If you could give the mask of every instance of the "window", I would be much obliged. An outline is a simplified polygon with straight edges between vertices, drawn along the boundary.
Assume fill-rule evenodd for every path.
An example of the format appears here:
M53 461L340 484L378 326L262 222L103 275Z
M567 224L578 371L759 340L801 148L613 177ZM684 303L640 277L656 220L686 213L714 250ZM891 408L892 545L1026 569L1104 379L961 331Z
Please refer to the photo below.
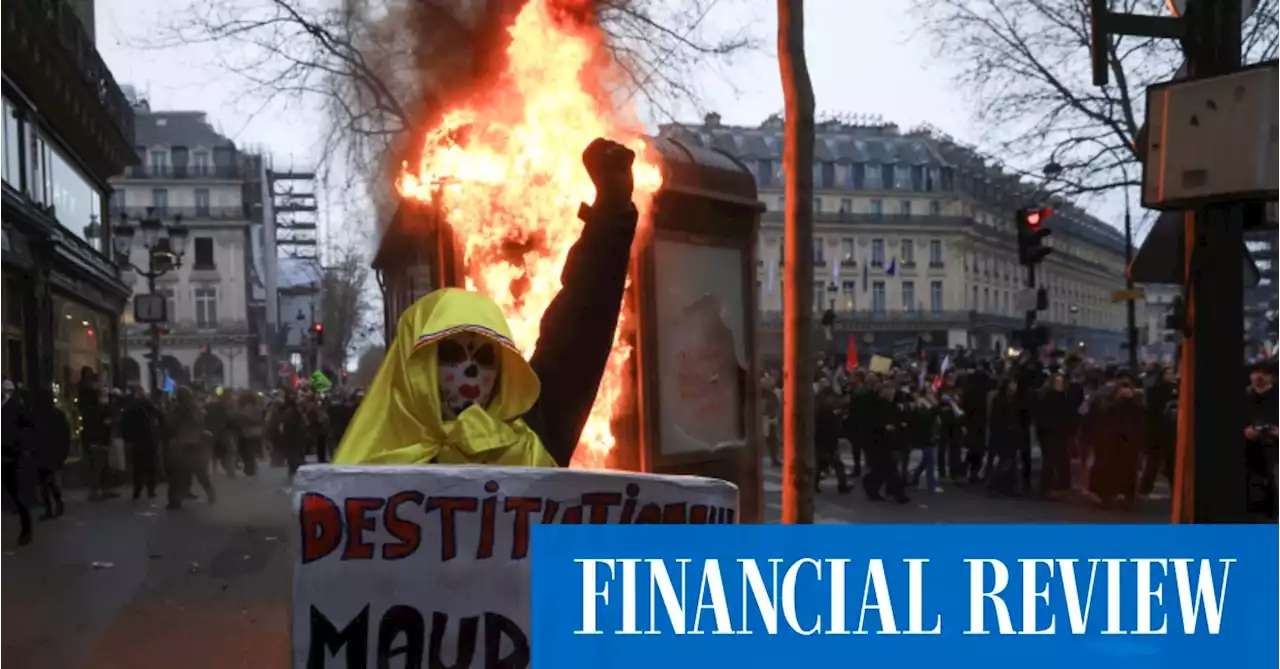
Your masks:
M200 270L209 270L216 269L214 254L214 243L212 238L208 237L196 237L194 240L194 265L193 269Z
M870 190L878 190L883 189L881 165L874 163L867 163L864 167L864 188Z
M815 197L813 200L813 214L821 214L823 211L823 203L821 198Z
M842 198L840 201L839 213L852 213L853 206L851 198Z
M931 200L930 203L930 216L940 216L942 207L941 206L941 202L937 200Z
M1012 313L1010 301L1010 293L1007 291L1003 291L1002 297L1003 307L1002 313L1007 315Z
M941 181L939 168L935 167L927 168L926 175L926 190L931 191L941 190Z
M757 160L756 172L759 185L766 186L773 184L773 169L772 162L767 159Z
M840 240L841 258L841 263L845 265L857 265L854 257L855 247L853 238L843 238Z
M990 289L983 287L983 312L992 312L992 306L990 293Z
M3 103L3 137L2 141L4 157L3 170L3 180L16 189L21 189L21 127L17 108L4 98Z
M903 239L901 242L901 258L904 266L912 266L915 264L914 255L914 241L910 239Z
M976 311L979 309L978 294L978 287L973 285L972 292L972 298L969 307L972 310Z
M152 189L152 206L156 209L155 213L160 216L167 216L168 198L168 190L162 188Z
M883 202L878 199L872 199L870 205L871 213L873 217L878 217L882 216L883 212Z
M161 295L165 298L166 304L166 322L173 323L178 320L176 297L176 291L171 287L163 287L156 290L156 294Z
M841 291L845 310L854 311L856 307L856 282L847 280L842 282L841 287Z
M192 173L197 176L211 176L213 171L210 155L207 151L196 151L191 154L192 168Z
M823 163L815 161L812 165L812 181L814 189L823 189L828 187L828 183L824 181Z
M823 281L815 281L813 285L814 296L813 297L813 308L815 312L820 312L828 308L828 301L826 297L826 283Z
M934 280L930 284L930 310L935 313L944 311L943 294L943 282Z
M910 200L901 200L899 207L899 214L903 216L908 216L912 215L912 204Z
M903 310L909 312L914 312L916 303L915 298L914 285L914 281L904 281L902 284L902 296Z
M216 328L218 324L217 317L217 289L210 286L195 288L196 319L198 328Z
M198 217L208 217L210 214L210 191L206 188L196 188L194 191L195 215Z
M881 239L872 239L872 255L871 264L875 267L882 267L884 264L884 241Z
M886 310L885 282L881 281L874 281L872 287L872 310L878 314L883 314Z
M49 147L33 126L25 126L26 133L27 151L25 158L27 162L27 173L26 192L29 198L36 202L43 204L51 204L53 192L51 180L50 157Z
M166 150L158 149L154 149L148 152L148 170L153 175L164 175L168 173L169 155Z
M835 180L835 186L841 188L847 188L852 187L853 183L851 166L847 164L836 164L834 172Z
M786 201L785 196L778 196L776 199L776 207L777 211L785 211Z
M911 170L909 166L899 165L895 167L893 174L894 182L893 186L895 189L908 190L912 189Z
M825 241L821 238L815 238L813 241L813 261L815 265L824 265L825 263L824 253Z
M942 243L941 240L934 239L929 241L929 262L931 267L943 267Z

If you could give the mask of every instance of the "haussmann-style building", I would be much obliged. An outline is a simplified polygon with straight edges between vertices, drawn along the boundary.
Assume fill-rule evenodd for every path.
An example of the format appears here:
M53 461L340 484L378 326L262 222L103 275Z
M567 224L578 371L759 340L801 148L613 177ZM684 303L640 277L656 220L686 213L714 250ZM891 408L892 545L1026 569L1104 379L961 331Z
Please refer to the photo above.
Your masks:
M816 330L814 339L825 349L842 356L852 336L860 358L914 349L919 341L934 350L957 347L1003 353L1010 344L1011 332L1022 327L1024 313L1015 304L1025 276L1017 257L1015 211L1029 205L1053 207L1054 213L1047 223L1054 252L1040 266L1039 283L1048 290L1049 308L1039 314L1039 322L1049 325L1055 346L1099 359L1124 357L1125 313L1123 304L1112 304L1111 293L1124 287L1124 239L1117 230L1068 202L1043 195L964 146L931 128L905 132L892 123L830 121L817 124L814 170L814 309L820 313L832 308L837 317L831 342ZM708 114L703 123L663 125L660 134L724 152L737 158L756 178L759 196L767 209L760 226L757 275L760 317L759 350L767 361L781 355L784 179L782 171L783 121L775 115L757 127L724 125L717 114Z

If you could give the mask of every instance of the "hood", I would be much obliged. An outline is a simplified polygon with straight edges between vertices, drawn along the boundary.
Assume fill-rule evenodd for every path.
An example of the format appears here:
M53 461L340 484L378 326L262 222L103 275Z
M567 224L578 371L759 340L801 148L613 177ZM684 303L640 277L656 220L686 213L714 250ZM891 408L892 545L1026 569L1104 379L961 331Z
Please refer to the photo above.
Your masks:
M375 462L406 463L434 461L447 442L465 441L466 451L481 451L512 446L529 430L521 423L515 432L501 424L514 423L538 401L541 385L533 370L514 345L507 322L496 304L485 295L460 289L440 289L418 300L400 316L394 340L351 422L335 456L334 464L354 464ZM457 421L445 422L442 417L437 377L436 347L443 338L462 332L472 332L494 341L500 352L499 375L494 399L488 407L470 406Z

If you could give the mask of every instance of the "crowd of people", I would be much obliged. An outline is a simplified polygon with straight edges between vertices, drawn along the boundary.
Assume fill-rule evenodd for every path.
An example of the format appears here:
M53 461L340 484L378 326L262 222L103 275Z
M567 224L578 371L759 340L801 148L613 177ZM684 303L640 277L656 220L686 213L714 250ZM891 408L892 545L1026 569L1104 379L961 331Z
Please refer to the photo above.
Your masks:
M814 385L816 488L827 475L834 475L838 493L853 491L852 477L861 477L867 498L908 503L907 488L916 486L941 493L946 486L983 487L993 495L1062 499L1079 490L1100 506L1133 505L1138 498L1151 494L1160 476L1172 479L1177 434L1179 381L1176 368L1148 362L1133 370L1060 354L1037 360L1029 357L980 359L961 351L938 360L898 363L886 370L845 369L832 355L818 360ZM1247 420L1241 431L1249 478L1245 482L1252 512L1275 517L1277 408L1275 360L1252 366L1245 396ZM760 382L766 450L775 467L779 465L782 406L778 372L766 371ZM852 472L841 452L844 441L851 445Z
M200 389L182 385L153 399L142 386L103 388L95 371L85 367L77 384L60 398L53 390L18 388L8 379L4 379L3 412L4 493L20 518L19 546L32 541L33 521L20 477L23 471L35 472L38 501L44 506L43 521L59 518L66 509L58 475L79 443L89 503L119 498L117 474L111 458L113 442L123 445L124 468L132 477L132 500L156 499L160 482L166 485L167 509L180 510L184 502L200 498L192 488L197 484L210 505L218 500L213 474L256 477L262 464L285 469L290 478L311 454L320 462L328 462L364 394L345 385L322 391L303 384L266 393L246 390Z

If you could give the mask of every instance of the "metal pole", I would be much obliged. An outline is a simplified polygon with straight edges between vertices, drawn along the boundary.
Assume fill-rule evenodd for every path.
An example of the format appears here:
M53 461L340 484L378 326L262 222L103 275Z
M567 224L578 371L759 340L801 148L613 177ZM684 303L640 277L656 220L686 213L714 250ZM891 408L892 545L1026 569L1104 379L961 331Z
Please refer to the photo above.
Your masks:
M803 0L777 0L778 24L778 54L785 106L784 152L785 194L784 253L785 267L783 344L784 349L783 407L784 455L781 522L788 524L812 524L814 520L814 437L813 380L815 359L813 355L813 236L812 167L814 147L814 94L805 59L804 42Z
M1131 373L1136 373L1138 365L1136 309L1136 301L1131 292L1126 304L1128 355L1128 363ZM1133 243L1131 221L1129 193L1129 188L1126 184L1124 191L1125 197L1124 231L1125 242L1126 289L1130 291L1134 288L1134 283L1127 270L1133 259Z
M159 379L161 338L160 327L159 323L150 323L150 350L151 358L149 364L149 369L152 401L159 403L162 389ZM157 276L154 263L154 256L148 248L148 269L147 273L148 287L148 292L153 295L156 293L155 280Z
M1244 380L1244 361L1240 352L1243 339L1243 285L1240 268L1243 239L1243 211L1238 202L1206 206L1186 215L1186 318L1190 325L1190 345L1183 346L1178 457L1173 522L1218 523L1239 522L1247 519L1247 472L1242 444L1245 406L1240 400L1208 403L1226 393L1239 392ZM1235 0L1206 1L1190 5L1187 18L1188 39L1186 43L1188 76L1193 78L1226 74L1241 68L1241 5Z

